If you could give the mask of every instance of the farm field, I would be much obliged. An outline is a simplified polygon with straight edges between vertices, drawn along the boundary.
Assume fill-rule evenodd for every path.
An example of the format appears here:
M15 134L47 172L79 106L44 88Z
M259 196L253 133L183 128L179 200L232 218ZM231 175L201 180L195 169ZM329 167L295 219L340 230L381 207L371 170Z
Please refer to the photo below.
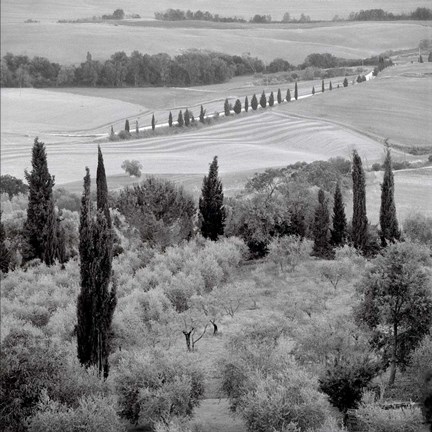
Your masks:
M1 51L32 56L37 55L47 57L51 60L63 64L74 64L83 62L88 51L92 54L94 59L105 60L117 51L125 51L128 55L134 50L150 54L165 52L171 55L178 55L185 49L196 48L223 52L228 54L237 55L247 52L268 62L279 56L294 64L300 64L307 55L316 52L328 52L339 57L350 58L361 58L379 54L389 49L404 49L416 47L420 40L430 37L431 27L413 22L400 22L384 23L380 22L346 23L329 26L305 26L305 28L282 28L270 25L266 26L221 29L213 28L185 28L133 26L116 25L107 23L99 24L60 24L52 22L44 22L27 24L4 21L1 27ZM54 39L57 44L51 44Z
M362 131L380 139L389 138L391 143L406 147L421 146L431 146L432 127L431 116L432 76L432 63L417 64L401 65L388 68L381 72L377 79L362 84L358 86L350 86L342 91L335 93L328 92L322 97L310 98L300 102L294 106L286 104L281 107L281 111L337 122Z

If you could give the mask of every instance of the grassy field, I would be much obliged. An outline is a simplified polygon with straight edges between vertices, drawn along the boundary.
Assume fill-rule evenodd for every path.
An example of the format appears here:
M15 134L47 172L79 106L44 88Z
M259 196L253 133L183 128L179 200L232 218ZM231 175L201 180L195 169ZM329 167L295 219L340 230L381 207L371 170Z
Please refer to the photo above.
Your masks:
M378 78L358 86L350 86L343 91L305 100L293 105L286 104L280 109L284 112L319 118L341 123L381 139L389 137L390 143L407 147L418 146L432 146L431 98L432 94L432 63L416 64L390 67L382 71Z
M330 2L324 2L320 0L308 0L307 7L303 0L293 0L286 4L278 0L269 0L264 3L258 0L238 0L234 1L222 0L215 2L211 0L189 0L186 6L181 6L176 0L160 0L156 3L147 1L129 0L123 0L120 5L117 0L77 0L72 4L65 0L39 0L35 2L31 0L4 0L1 5L2 13L2 19L21 21L28 18L37 19L66 19L82 18L109 13L120 6L128 13L138 13L145 18L153 18L155 11L164 10L168 8L181 8L195 10L208 10L213 13L217 13L223 16L240 16L248 19L255 14L271 14L274 20L280 20L285 12L289 11L292 16L299 18L301 12L310 15L312 19L332 19L334 15L347 16L350 12L362 9L381 8L394 13L407 12L413 10L417 7L428 7L431 3L427 0L364 0L361 4L361 8L357 0L334 0Z
M94 59L106 60L116 51L124 51L129 54L134 50L151 54L166 52L172 55L180 54L183 49L200 48L232 54L240 55L245 52L268 61L280 56L292 63L300 64L308 54L316 52L329 52L339 57L352 58L360 58L378 54L389 49L402 49L416 47L421 39L430 37L430 27L414 22L407 23L403 22L384 23L370 22L345 24L299 28L281 28L277 26L247 27L238 29L192 28L177 28L115 25L111 24L59 24L52 22L43 22L31 24L3 22L1 32L1 48L4 53L9 51L15 54L39 55L64 64L79 63L85 61L86 53L91 52ZM399 34L405 34L402 39Z

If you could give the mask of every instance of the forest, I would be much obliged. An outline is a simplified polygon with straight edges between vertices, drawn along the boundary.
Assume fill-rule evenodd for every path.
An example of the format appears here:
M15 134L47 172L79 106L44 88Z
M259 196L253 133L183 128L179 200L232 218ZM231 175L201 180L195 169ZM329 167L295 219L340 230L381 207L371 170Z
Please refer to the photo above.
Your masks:
M2 351L0 377L2 423L6 431L122 431L136 425L155 432L188 432L202 430L192 419L206 393L217 392L251 432L338 432L351 425L353 415L364 431L419 431L423 422L431 423L432 293L431 276L432 220L418 213L401 222L397 221L391 151L386 148L378 226L370 225L366 211L365 174L361 158L355 150L351 160L340 158L292 165L255 174L236 197L225 198L216 155L203 179L199 202L173 182L152 177L118 191L108 191L102 151L99 146L95 188L89 170L85 168L82 198L56 186L48 168L49 152L36 137L32 153L32 170L25 173L27 185L11 176L2 179L2 218L0 229L2 304ZM345 209L348 204L354 209L349 221ZM403 410L391 403L395 401L406 401Z

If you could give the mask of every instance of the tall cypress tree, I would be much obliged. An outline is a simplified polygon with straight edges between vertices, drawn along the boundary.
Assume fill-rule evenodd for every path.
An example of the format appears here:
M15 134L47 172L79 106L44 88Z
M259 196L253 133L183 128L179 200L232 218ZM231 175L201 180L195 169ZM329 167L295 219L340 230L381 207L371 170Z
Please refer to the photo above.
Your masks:
M245 112L248 112L249 107L249 103L247 95L245 98L244 104Z
M155 117L153 113L151 123L152 131L155 131Z
M230 106L228 98L226 100L225 98L224 107L224 112L225 116L229 116L231 114L230 110Z
M263 91L260 99L260 104L262 108L266 108L267 103L266 94L265 96L265 91Z
M218 165L217 156L215 156L212 163L211 163L208 176L205 176L203 180L202 193L199 202L199 208L201 220L201 232L204 237L216 241L220 235L223 235L225 222L225 210L223 204L224 197L222 183L218 176Z
M190 124L190 114L188 109L186 109L184 115L184 124L187 128Z
M330 80L329 87L330 92L333 88L332 83Z
M366 195L365 174L362 165L362 161L356 150L354 151L353 156L352 176L353 184L353 206L352 229L352 239L354 247L365 254L368 241L368 221L366 213Z
M322 81L322 93L326 92L325 91L324 78Z
M126 119L125 124L125 130L126 132L130 132L130 128L129 121L130 120Z
M277 100L278 104L281 104L282 102L282 97L280 88L279 87L277 94Z
M329 259L333 257L333 250L330 241L330 217L328 207L328 203L323 190L321 188L318 193L318 204L315 209L313 233L314 237L313 255L325 259Z
M298 85L296 80L295 84L294 95L295 100L298 100Z
M238 98L235 103L234 108L233 108L235 113L238 114L240 114L242 109L241 102Z
M313 85L312 90L312 95L315 95L315 89Z
M58 248L57 247L57 234L58 230L57 223L57 217L54 205L53 198L49 199L47 218L46 224L44 228L44 239L45 243L44 250L44 259L45 264L49 266L54 264L57 257Z
M136 134L139 135L139 127L138 120L136 120L135 127Z
M387 147L386 157L384 163L384 173L383 182L381 186L381 196L380 219L381 232L380 233L382 246L385 247L389 243L394 243L395 241L400 239L400 233L397 220L395 203L394 198L394 178L392 170L392 167L390 150Z
M24 225L23 233L25 240L25 246L23 252L23 258L25 262L37 258L45 262L45 251L47 238L51 238L50 228L56 228L48 225L49 214L53 203L52 191L54 184L54 177L49 174L45 146L46 145L35 138L32 153L32 170L29 174L26 170L25 176L29 186L29 190L27 214L27 219Z
M181 110L179 112L177 121L178 127L183 127L184 123L183 116L183 114Z
M274 97L273 90L270 94L269 99L269 105L270 107L274 106Z
M333 217L332 215L333 228L331 232L332 243L335 247L339 247L344 245L346 241L347 229L347 222L343 200L342 194L339 182L338 182L335 189L333 207Z
M257 94L254 94L251 101L251 106L253 110L257 110L258 105L258 101L256 95Z
M113 238L109 213L107 186L102 154L99 147L98 151L97 186L97 213L95 219L91 214L90 191L90 176L88 168L84 181L84 191L81 204L80 231L81 291L78 298L77 311L78 322L77 327L78 357L81 363L87 367L93 365L97 367L100 375L107 377L109 369L108 360L112 318L117 301L115 284L111 284Z
M170 110L168 120L169 127L172 127L173 123L173 120L172 113Z
M200 122L203 123L205 122L205 111L203 107L203 105L201 105L199 119Z
M287 89L286 97L286 101L289 102L291 101L291 94L290 89Z

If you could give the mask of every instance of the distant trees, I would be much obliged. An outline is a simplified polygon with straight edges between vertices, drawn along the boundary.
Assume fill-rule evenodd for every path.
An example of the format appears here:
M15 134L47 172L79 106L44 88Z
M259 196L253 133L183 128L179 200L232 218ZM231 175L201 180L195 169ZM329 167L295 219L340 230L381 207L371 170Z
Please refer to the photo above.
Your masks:
M171 9L171 8L164 11L159 11L154 13L155 18L158 20L171 21L194 20L206 21L221 22L246 22L246 20L241 18L235 17L223 17L216 14L212 14L208 11L203 11L199 10L195 11L188 10L186 11L178 9Z
M331 91L333 88L331 80L329 83L329 90Z
M233 108L235 113L238 114L240 114L242 109L241 103L239 99L237 99L235 103L234 108Z
M322 89L321 90L323 94L325 91L325 87L324 80L322 80L322 87L321 85Z
M286 97L286 101L289 102L291 101L291 94L290 89L287 89Z
M298 85L296 80L295 84L294 95L295 100L298 100Z
M406 243L397 243L389 246L373 262L358 287L362 297L362 301L356 312L358 322L368 327L373 333L371 341L376 351L381 354L384 366L390 365L389 386L394 384L397 366L403 367L407 364L410 354L429 331L432 323L432 297L430 287L431 281L424 268L424 263L428 258L426 252L414 244Z
M203 107L203 106L202 104L200 108L199 121L202 123L206 122L205 121L205 111Z
M172 127L173 123L173 120L172 113L170 110L168 118L168 123L169 127Z
M111 334L111 324L117 301L115 283L111 283L113 238L111 228L111 219L109 211L106 178L102 154L99 146L98 151L97 184L97 215L93 217L90 198L90 173L88 167L84 179L84 188L81 205L80 228L80 245L79 249L80 257L81 289L77 304L77 339L78 357L82 365L88 367L93 365L97 367L100 376L107 377L109 372L108 354L110 350L109 341Z
M382 9L374 9L362 10L358 12L351 12L349 15L348 20L353 21L379 21L402 20L432 20L432 9L422 7L418 7L417 9L409 13L395 14L387 12Z
M177 125L178 127L182 127L184 126L184 122L182 110L180 110L178 116L177 121Z
M136 120L135 127L135 131L136 135L139 135L139 127L138 120Z
M126 160L122 162L121 168L127 173L131 176L140 177L141 175L142 164L139 161L135 160Z
M49 265L53 265L56 251L55 239L57 228L53 197L54 177L49 174L45 147L44 143L35 138L32 153L32 170L29 174L26 170L25 176L29 186L27 217L23 230L23 234L25 241L23 256L24 261L29 261L37 258Z
M423 59L422 55L420 53L419 58L419 63L423 63L424 62Z
M199 201L199 206L201 225L201 232L204 238L208 238L213 241L217 240L219 236L223 235L226 215L223 203L224 197L222 183L218 176L218 163L217 156L215 156L210 166L208 176L204 176L201 194Z
M257 94L254 94L251 101L251 106L253 110L257 110L258 105L258 101L256 95Z
M312 93L311 91L312 95L315 95L315 89L313 85L312 89Z
M345 77L343 81L343 85L344 87L348 87L348 79Z
M362 165L362 161L356 150L353 154L352 170L353 192L353 205L352 228L351 236L354 247L365 254L368 241L368 221L366 213L366 195L365 174Z
M125 15L123 9L116 9L113 13L112 15L102 15L102 19L107 20L113 19L114 20L120 20L124 19Z
M187 127L191 126L190 125L191 120L190 113L188 109L186 109L184 115L184 125Z
M228 98L226 100L225 98L224 107L224 112L225 116L229 116L231 113L231 106L230 106Z
M318 193L318 204L315 209L313 232L314 242L312 254L320 258L329 259L333 257L333 251L330 242L330 217L328 207L328 202L322 189L320 189Z
M269 99L269 105L270 107L274 106L274 97L273 90L270 94Z
M346 241L347 233L347 222L343 200L342 194L339 182L338 182L335 190L333 202L333 217L332 215L333 228L331 231L331 236L332 246L339 247L344 245Z
M249 103L247 95L245 98L244 105L245 112L248 112L249 108Z
M155 117L153 113L151 121L151 126L153 133L155 130L155 124L156 126Z
M282 102L282 97L280 88L279 87L277 94L277 100L278 104L281 104Z
M392 243L400 239L400 231L398 225L394 196L394 178L392 170L392 167L390 150L387 148L384 164L384 173L383 182L381 185L381 195L380 218L380 225L381 229L380 233L382 246L385 247L388 243Z
M267 103L266 94L265 96L265 91L263 91L261 95L260 102L260 104L262 108L266 108Z
M130 131L130 127L128 118L127 120L126 118L124 130L129 133Z

